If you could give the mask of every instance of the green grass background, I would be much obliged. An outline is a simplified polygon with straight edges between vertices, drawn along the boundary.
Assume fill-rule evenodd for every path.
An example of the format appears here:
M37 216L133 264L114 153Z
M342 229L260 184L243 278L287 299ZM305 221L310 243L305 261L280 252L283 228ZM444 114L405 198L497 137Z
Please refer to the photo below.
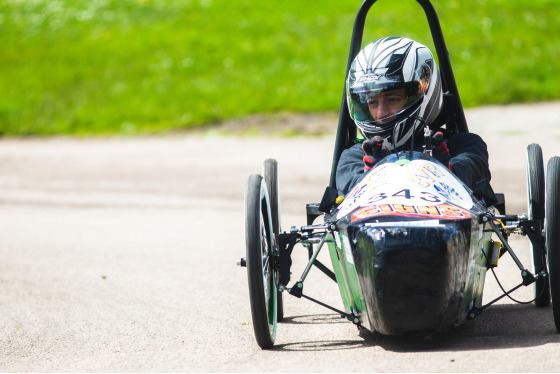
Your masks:
M273 2L246 0L0 0L0 135L103 134L159 133L238 118L257 113L339 111L353 21L361 2L353 0L282 0ZM560 99L560 4L555 0L432 0L440 19L463 104L467 107L492 104ZM389 35L407 36L433 47L424 12L414 0L379 0L372 8L367 20L364 43Z

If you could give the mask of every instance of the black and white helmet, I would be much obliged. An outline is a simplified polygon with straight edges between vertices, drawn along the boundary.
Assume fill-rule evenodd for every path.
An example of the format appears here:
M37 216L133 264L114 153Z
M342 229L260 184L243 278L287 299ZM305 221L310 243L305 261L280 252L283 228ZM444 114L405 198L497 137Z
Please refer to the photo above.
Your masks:
M351 118L366 137L380 136L386 139L385 145L390 149L402 146L426 125L430 125L442 110L442 88L438 70L432 53L427 47L410 39L397 37L387 37L370 44L360 51L352 63L346 83L347 102ZM384 99L394 110L380 118L374 115L380 98ZM398 98L392 97L395 93L400 94Z

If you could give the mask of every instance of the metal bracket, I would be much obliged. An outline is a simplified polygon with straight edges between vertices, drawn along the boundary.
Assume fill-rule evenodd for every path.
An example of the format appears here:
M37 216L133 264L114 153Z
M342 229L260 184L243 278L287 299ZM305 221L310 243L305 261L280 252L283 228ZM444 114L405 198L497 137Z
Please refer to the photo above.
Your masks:
M303 289L303 282L299 281L289 290L289 294L290 294L296 297L301 298L303 295L302 291Z
M527 220L525 221L520 221L518 225L522 227L524 233L528 236L530 241L535 248L541 248L542 250L546 250L544 239L542 233L542 222L539 220Z
M280 274L280 279L279 283L286 286L290 280L291 273L290 270L292 262L291 258L291 254L295 245L300 235L296 232L285 233L287 232L279 234L278 240L279 238L279 254L276 263L278 266Z
M522 270L521 272L522 278L523 280L522 285L527 286L535 282L536 280L535 276L529 271L525 270Z

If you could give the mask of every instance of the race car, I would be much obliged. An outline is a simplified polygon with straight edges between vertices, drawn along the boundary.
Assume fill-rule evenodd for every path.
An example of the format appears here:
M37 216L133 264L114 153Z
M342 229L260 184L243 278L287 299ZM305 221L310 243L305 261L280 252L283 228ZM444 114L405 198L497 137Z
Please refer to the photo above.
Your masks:
M524 214L506 214L504 194L494 192L487 181L481 181L473 190L433 157L428 126L422 152L402 148L382 159L343 197L336 188L335 173L342 150L354 143L358 135L343 97L333 158L330 182L320 203L306 204L307 225L282 231L280 227L278 177L278 163L273 159L265 159L262 175L254 174L249 177L245 198L246 214L246 255L237 262L247 268L250 304L255 337L260 348L270 349L274 344L278 322L284 317L283 295L287 294L315 302L345 317L360 328L387 335L429 333L446 331L476 317L489 306L523 286L534 285L534 304L540 307L551 304L556 328L560 332L560 245L560 157L552 157L547 164L546 180L541 146L531 143L527 148L528 213ZM426 12L438 56L444 92L443 105L448 131L469 132L437 15L429 0L417 0ZM519 284L483 306L482 301L486 273L498 265L499 257L510 255L520 270ZM344 311L303 294L304 283L312 268L318 268L338 284ZM366 15L375 0L365 0L355 20L348 65L359 52ZM518 259L507 238L514 234L527 237L532 251L532 262L530 270ZM309 253L309 260L300 277L291 283L292 253L298 243ZM327 243L332 267L326 266L316 259ZM322 223L314 223L321 216Z

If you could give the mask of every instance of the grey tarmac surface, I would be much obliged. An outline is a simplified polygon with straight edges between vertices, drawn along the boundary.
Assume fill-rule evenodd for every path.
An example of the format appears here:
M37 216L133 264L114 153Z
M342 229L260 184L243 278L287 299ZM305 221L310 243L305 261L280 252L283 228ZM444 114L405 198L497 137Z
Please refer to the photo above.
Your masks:
M285 298L286 322L279 324L275 350L261 351L254 340L249 305L246 270L236 267L236 260L245 254L243 191L249 174L259 172L264 158L273 157L279 161L282 220L283 229L305 224L305 203L318 202L328 181L334 140L332 133L318 138L218 137L208 133L162 137L94 139L0 139L0 370L4 372L104 372L173 371L196 372L422 372L560 372L560 335L555 330L551 307L538 308L504 299L473 320L448 333L418 337L388 337L377 334L359 334L355 326L326 309L289 296ZM531 141L541 144L546 159L560 152L560 103L545 103L521 106L480 108L466 111L470 131L481 134L489 144L494 190L505 193L509 213L526 212L525 149ZM307 277L305 292L336 307L343 307L335 284L316 270ZM509 257L503 257L496 272L507 289L520 282L519 272ZM512 244L522 261L530 267L527 239L512 239ZM490 272L486 277L485 302L499 295L499 289ZM303 271L305 252L299 246L294 259L294 278ZM514 294L520 301L532 298L531 286ZM336 127L336 118L327 116L319 119Z

